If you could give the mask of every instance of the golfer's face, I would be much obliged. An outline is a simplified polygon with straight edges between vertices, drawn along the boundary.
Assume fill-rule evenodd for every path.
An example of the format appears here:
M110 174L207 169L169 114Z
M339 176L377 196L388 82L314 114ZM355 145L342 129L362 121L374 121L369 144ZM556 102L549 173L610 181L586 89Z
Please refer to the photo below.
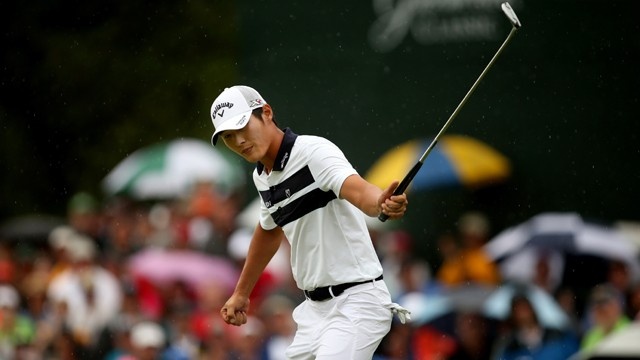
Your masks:
M252 115L249 122L244 128L237 130L229 130L222 132L221 137L227 147L248 161L254 163L259 161L266 155L269 145L269 141L265 136L265 131L263 131L264 124L262 120Z

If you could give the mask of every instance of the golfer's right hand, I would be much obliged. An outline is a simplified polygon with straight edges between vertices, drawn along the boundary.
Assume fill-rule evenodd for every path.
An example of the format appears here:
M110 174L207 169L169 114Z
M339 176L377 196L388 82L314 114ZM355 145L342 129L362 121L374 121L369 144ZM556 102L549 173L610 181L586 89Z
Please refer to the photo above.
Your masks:
M234 294L224 305L221 310L221 315L223 320L228 324L239 326L245 324L247 321L247 313L249 309L249 301L248 297L238 295Z

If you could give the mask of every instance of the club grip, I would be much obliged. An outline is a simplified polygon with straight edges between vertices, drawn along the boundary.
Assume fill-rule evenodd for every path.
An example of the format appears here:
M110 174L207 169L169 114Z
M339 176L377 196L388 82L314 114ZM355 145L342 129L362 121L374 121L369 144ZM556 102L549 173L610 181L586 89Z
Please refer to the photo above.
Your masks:
M407 188L422 166L424 164L421 162L417 162L411 170L407 174L394 191L393 194L395 196L403 194ZM378 217L381 222L385 222L389 217L389 216L381 212Z

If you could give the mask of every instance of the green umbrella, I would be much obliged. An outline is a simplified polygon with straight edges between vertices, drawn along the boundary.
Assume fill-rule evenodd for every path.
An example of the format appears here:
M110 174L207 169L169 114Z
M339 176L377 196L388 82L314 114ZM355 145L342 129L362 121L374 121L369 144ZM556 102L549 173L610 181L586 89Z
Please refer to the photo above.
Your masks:
M180 139L157 144L137 150L119 163L103 180L103 188L108 195L124 195L140 200L176 198L186 195L194 184L201 182L211 182L222 192L229 192L242 188L245 184L245 176L241 166L227 155L203 141L192 139Z

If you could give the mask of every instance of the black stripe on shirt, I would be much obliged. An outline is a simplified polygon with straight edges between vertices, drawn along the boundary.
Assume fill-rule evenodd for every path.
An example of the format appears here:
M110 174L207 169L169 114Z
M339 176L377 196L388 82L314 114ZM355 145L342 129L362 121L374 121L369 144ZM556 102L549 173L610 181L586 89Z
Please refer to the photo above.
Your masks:
M259 192L265 205L269 208L282 201L292 196L299 191L314 183L314 178L308 166L304 167L279 184L273 186L268 190Z
M272 217L278 226L282 227L289 223L294 221L315 210L326 206L331 201L337 198L333 191L326 192L319 189L314 189L314 190L293 201L284 207L278 208L278 210L271 214Z

